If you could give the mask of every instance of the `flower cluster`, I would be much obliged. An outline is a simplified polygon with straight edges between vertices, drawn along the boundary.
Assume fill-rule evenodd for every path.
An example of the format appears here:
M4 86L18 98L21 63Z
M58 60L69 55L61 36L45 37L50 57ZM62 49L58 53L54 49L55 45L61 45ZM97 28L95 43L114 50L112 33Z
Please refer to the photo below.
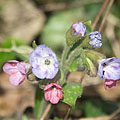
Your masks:
M58 61L56 56L52 51L51 49L44 45L38 45L35 49L35 51L31 52L30 57L29 55L29 64L28 63L27 65L25 62L20 62L15 60L11 60L6 63L5 64L3 67L3 71L9 74L10 76L10 81L12 85L17 86L21 84L24 81L27 74L29 68L27 67L30 65L32 66L32 73L37 77L41 79L53 79L55 77L59 70L59 66ZM53 104L54 104L58 103L61 98L62 100L62 90L61 86L55 83L50 83L52 84L47 85L44 90L45 92L45 99Z
M104 84L105 88L114 88L116 85L116 81L119 80L120 80L120 59L113 57L112 58L104 59L99 61L98 74L101 77L99 78L103 78L105 79L105 83ZM89 35L90 41L89 40L89 45L90 45L94 48L100 48L102 45L101 36L100 32L96 31L95 32L91 32ZM81 37L85 37L86 31L86 26L81 22L77 22L79 23L76 23L72 25L72 29L74 29L75 33L74 31L74 35L82 34L81 35Z
M100 48L102 45L101 38L101 34L97 31L93 32L92 31L89 35L89 36L91 40L89 43L91 45L95 48Z
M102 45L101 38L101 34L97 31L93 32L92 31L89 35L90 40L89 44L92 46L94 47L92 48L100 48ZM75 33L74 31L74 35L82 34L81 35L81 37L84 37L86 32L86 26L81 22L77 22L79 23L76 23L72 25L72 29L74 29Z
M46 46L42 44L37 46L34 51L31 52L29 56L29 60L27 62L20 62L15 60L11 60L6 63L5 64L3 67L3 71L9 74L10 76L10 78L9 79L12 85L16 86L20 85L25 79L27 75L28 77L29 71L32 76L33 74L35 79L43 80L43 82L46 78L48 81L48 82L44 84L47 84L44 89L44 96L46 100L46 101L50 101L52 104L56 104L63 98L62 87L58 84L47 79L52 79L57 78L57 74L59 70L59 64L56 55L51 49ZM91 71L94 72L94 70L96 74L96 68L92 71L92 70L94 67L93 60L96 64L97 63L96 61L102 57L98 54L98 55L95 54L99 52L94 53L92 49L92 56L91 53L85 51L85 47L81 45L86 45L88 50L88 51L92 48L100 48L102 45L101 38L101 34L97 31L89 33L86 29L87 26L81 22L79 22L74 24L71 27L68 32L70 34L66 34L69 36L66 39L73 41L74 42L70 42L70 46L69 44L67 45L71 47L76 41L76 39L79 40L80 38L81 42L78 50L79 55L75 56L69 57L71 58L73 57L73 59L76 57L81 56L81 59L85 61L86 62L87 60ZM104 78L105 79L105 83L104 84L105 88L114 88L116 85L116 81L119 80L120 80L120 59L113 57L112 58L104 59L103 59L99 61L98 74L100 78ZM69 67L70 67L68 64L66 72L62 66L61 69L65 72L65 74ZM68 61L69 55L67 54L68 56L64 59L66 60L67 59ZM80 53L79 53L79 49L81 49ZM63 88L63 93L64 91L64 86ZM82 44L82 42L84 43L86 44ZM68 53L71 51L67 51ZM94 57L93 58L93 59L90 58ZM50 83L50 84L47 83L51 82ZM83 59L82 57L83 55Z

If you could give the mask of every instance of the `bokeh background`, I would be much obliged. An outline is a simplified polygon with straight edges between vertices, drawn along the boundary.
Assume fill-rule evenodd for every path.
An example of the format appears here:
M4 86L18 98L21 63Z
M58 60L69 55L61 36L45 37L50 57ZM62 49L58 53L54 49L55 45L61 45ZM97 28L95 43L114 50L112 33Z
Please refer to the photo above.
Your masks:
M0 0L0 120L27 120L34 119L34 106L35 86L30 84L27 80L21 85L17 87L12 86L9 82L9 76L2 71L2 67L5 62L9 60L15 59L22 60L12 52L2 52L4 48L12 48L13 42L18 46L23 45L27 45L31 46L33 40L35 40L37 44L45 44L57 53L58 58L60 58L65 42L65 34L67 30L71 25L73 23L77 21L85 21L90 20L93 22L97 15L104 1L105 0ZM83 72L72 72L68 78L68 82L77 81L75 82L80 82L81 79L83 79L82 85L84 86L84 91L82 97L78 99L76 103L76 107L71 110L68 119L71 120L97 120L98 117L101 120L107 120L106 118L115 113L115 111L119 109L120 105L120 86L119 81L116 88L112 89L104 90L104 80L100 79L97 77L90 77ZM115 56L120 58L120 0L115 0L110 12L105 23L104 28L101 33L102 37L103 46L98 50L102 53L109 57ZM50 118L54 120L58 120L63 119L67 111L68 106L62 103L53 106ZM101 23L102 18L101 18L96 28L97 31ZM119 114L115 115L115 120L120 120Z

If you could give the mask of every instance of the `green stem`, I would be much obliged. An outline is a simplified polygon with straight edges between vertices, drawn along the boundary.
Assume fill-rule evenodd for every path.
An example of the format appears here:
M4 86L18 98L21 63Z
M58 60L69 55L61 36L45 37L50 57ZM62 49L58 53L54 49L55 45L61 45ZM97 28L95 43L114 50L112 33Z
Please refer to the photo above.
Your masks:
M69 50L70 49L69 46L65 45L61 59L60 67L61 75L60 83L62 86L65 82L64 75L64 71L65 61L66 61Z
M68 69L72 63L75 58L80 55L83 50L81 47L79 47L73 51L68 58L65 64L65 70L63 71L68 71Z
M68 70L74 59L78 56L82 54L84 54L83 51L83 50L80 46L74 50L70 55L65 63L64 70L63 68L64 75L64 79L66 79L67 73L70 71Z
M69 48L70 49L68 45L65 45L61 59L61 68L63 69L65 61L66 61L68 52L69 52Z

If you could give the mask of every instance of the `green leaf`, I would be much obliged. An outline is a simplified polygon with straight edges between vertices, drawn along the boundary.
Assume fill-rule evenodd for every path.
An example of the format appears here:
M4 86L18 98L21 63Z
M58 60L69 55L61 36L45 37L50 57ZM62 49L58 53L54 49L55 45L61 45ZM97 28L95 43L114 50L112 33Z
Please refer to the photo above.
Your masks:
M69 67L69 71L72 72L76 71L78 67L77 66L77 62L78 58L75 58L73 61L72 65Z
M88 74L92 77L96 77L97 73L97 71L94 63L87 57L86 56L86 61L87 69L89 73Z
M14 53L23 60L28 60L29 59L29 55L33 50L33 48L32 47L25 45L27 46L18 46L20 47L14 46L11 48Z
M90 34L92 32L92 28L91 21L88 21L83 24L86 26L86 35Z
M63 93L63 98L62 102L64 102L73 107L74 107L76 101L78 97L80 97L82 93L82 86L78 83L69 83L64 86L63 87L63 91L62 89Z
M43 114L45 109L47 105L47 103L44 98L44 93L43 89L39 88L39 85L36 89L35 102L35 115L38 120L42 115Z
M12 41L14 41L14 43L18 46L26 44L22 41L22 40L14 38L15 37L6 37L4 40L4 41L0 46L1 49L4 48L2 49L7 48L11 49L12 45ZM9 52L0 52L0 71L3 65L6 61L15 59L16 57L17 56L13 53L11 52L7 53Z
M86 55L85 51L82 49L81 50L81 58L83 62L83 64L84 64L86 69L85 70L87 71L88 75L92 76L90 77L95 77L97 74L96 68L95 64L90 60L92 59L89 59Z

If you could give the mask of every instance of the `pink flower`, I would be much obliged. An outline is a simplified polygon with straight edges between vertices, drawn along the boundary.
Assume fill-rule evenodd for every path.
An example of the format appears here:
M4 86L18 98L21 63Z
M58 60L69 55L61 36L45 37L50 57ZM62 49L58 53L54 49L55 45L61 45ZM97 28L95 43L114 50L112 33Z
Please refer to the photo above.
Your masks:
M46 101L50 101L52 104L56 104L60 101L59 100L63 98L62 90L61 86L55 83L52 83L48 85L44 88L45 94L44 94Z
M10 76L10 78L9 79L12 85L17 86L22 83L25 79L27 71L27 64L23 62L20 62L15 60L11 60L7 62L3 67L3 71L9 74Z
M105 81L104 85L105 89L110 88L115 88L116 84L116 81L114 80L105 80Z

